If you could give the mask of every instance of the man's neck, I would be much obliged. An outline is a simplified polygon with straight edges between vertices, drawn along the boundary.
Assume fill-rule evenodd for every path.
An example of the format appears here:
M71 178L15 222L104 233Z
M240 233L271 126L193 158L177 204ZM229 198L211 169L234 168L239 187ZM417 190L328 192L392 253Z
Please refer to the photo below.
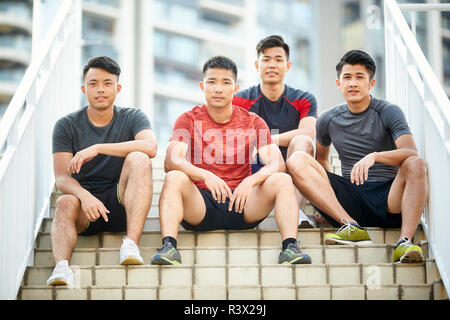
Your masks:
M261 90L265 97L272 101L276 101L280 98L284 91L285 87L284 83L269 84L261 83Z
M361 113L365 111L369 106L371 102L371 97L369 94L369 96L360 101L355 103L347 102L347 105L350 111L355 114Z
M99 126L104 126L108 124L112 121L114 114L114 110L113 105L109 107L104 109L97 109L91 106L88 106L87 111L87 115L89 119L94 125Z
M209 114L213 119L215 122L220 123L226 123L230 121L232 117L233 111L233 107L231 104L228 106L220 108L208 106L206 103L206 107Z

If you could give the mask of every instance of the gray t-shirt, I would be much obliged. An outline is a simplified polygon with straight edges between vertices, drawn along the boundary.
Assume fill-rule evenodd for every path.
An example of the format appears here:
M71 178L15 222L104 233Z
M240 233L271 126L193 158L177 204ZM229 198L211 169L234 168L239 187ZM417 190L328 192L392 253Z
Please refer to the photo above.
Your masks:
M112 121L107 126L97 127L88 119L87 112L87 106L81 109L59 119L54 126L53 135L53 153L62 152L69 152L74 155L79 151L96 144L107 143L119 143L134 140L136 135L141 131L145 129L151 129L151 125L149 120L145 114L140 110L135 108L125 108L114 106L114 113ZM103 154L99 154L93 159L82 166L79 174L72 174L72 177L78 181L82 187L91 192L103 192L115 184L118 183L125 158L108 156Z
M350 178L350 174L354 164L370 153L375 152L388 151L396 149L395 140L402 135L411 133L402 110L396 105L392 104L387 101L378 99L371 97L371 101L369 107L361 113L357 114L352 113L346 104L341 104L322 113L319 117L316 124L317 142L324 146L328 146L332 143L338 153L342 168L342 176L346 178ZM368 182L379 182L391 180L397 175L398 167L391 166L380 163L376 163L369 170Z

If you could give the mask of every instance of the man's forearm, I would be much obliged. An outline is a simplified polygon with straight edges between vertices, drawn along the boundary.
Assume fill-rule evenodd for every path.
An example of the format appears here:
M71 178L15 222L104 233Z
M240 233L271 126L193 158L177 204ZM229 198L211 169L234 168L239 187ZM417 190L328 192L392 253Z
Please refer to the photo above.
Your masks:
M177 170L184 172L191 180L196 181L204 181L206 177L206 175L211 172L204 169L197 167L188 161L186 159L177 157L177 158L169 160L166 159L165 167L166 171Z
M314 133L312 133L308 130L302 129L295 129L290 131L289 131L279 134L274 135L273 134L272 139L274 143L278 143L279 146L284 147L288 147L290 142L295 136L300 135L304 135L310 137L314 140Z
M75 196L79 199L81 200L84 196L88 194L89 192L80 185L78 181L73 178L69 176L64 176L60 177L56 177L56 185L58 189L59 190L64 194L70 194Z
M118 157L125 158L129 153L134 152L142 152L146 154L151 158L156 157L156 146L149 142L144 140L135 140L131 141L117 143L113 143L99 144L95 145L96 151L97 149L98 154L103 154Z
M284 171L285 166L279 165L276 164L276 161L273 162L265 165L257 172L246 178L247 179L251 182L253 186L258 186L264 182L269 176L275 173Z
M401 165L403 161L412 156L417 156L417 152L415 150L406 148L400 148L402 149L391 150L393 151L374 152L375 162L377 162L392 166L399 166Z

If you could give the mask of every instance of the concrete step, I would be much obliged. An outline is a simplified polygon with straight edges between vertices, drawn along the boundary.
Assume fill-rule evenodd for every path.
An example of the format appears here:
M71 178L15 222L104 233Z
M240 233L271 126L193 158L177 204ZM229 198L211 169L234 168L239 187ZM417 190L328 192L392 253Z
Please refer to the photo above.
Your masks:
M430 260L423 264L328 264L306 265L292 265L288 266L275 264L269 265L198 265L186 264L175 266L154 266L150 265L136 266L122 266L118 265L104 266L81 266L71 265L75 275L76 286L189 286L193 285L206 286L222 285L241 286L286 286L295 285L299 286L324 285L362 285L375 286L398 285L432 284L440 281L440 276L433 261ZM23 286L43 286L51 274L53 267L33 267L28 269L24 277Z
M415 300L446 299L446 295L442 293L442 284L417 284L413 285L388 285L375 288L364 285L314 285L304 286L296 285L282 286L240 285L236 286L230 285L216 285L210 286L206 285L150 286L82 286L76 289L62 288L52 288L40 286L28 286L21 289L20 294L20 299L25 300Z
M196 269L193 273L189 268L165 267L156 267L152 269L140 267L127 268L126 273L122 272L120 277L125 277L128 284L104 285L86 285L82 284L74 288L56 287L50 287L39 285L27 285L20 288L18 299L24 300L181 300L275 300L280 299L289 300L431 300L449 299L441 281L430 283L369 285L365 284L302 284L301 280L288 280L289 276L295 277L304 270L303 266L285 267L283 271L290 271L277 282L282 284L273 284L272 278L265 276L275 271L279 273L279 268L263 269L258 273L256 269L247 270L243 266L224 270L209 268ZM103 282L108 283L102 279L117 275L114 270L92 270L86 269L80 271L82 278L89 273ZM242 273L251 275L256 272L265 284L242 284ZM217 280L213 282L207 277L200 281L192 281L193 277L204 277L205 275L222 279L227 279L228 284ZM188 276L180 282L173 281L173 277L179 275ZM251 279L245 279L245 283L257 283L252 275ZM43 271L41 277L48 279Z
M441 278L433 260L429 260L421 264L396 264L388 263L368 264L348 263L342 264L282 265L277 264L259 265L234 264L222 265L217 264L203 265L186 264L174 266L154 266L150 265L136 266L122 266L118 265L100 266L85 266L71 265L75 275L77 286L120 286L125 285L140 286L163 285L277 285L321 285L325 284L336 285L353 285L362 284L371 286L380 285L391 285L432 284L442 279ZM52 273L53 267L29 267L23 279L23 286L43 286Z
M281 237L279 231L275 228L271 229L256 229L239 231L231 230L226 231L220 230L208 232L195 232L183 230L179 230L178 243L179 247L220 247L224 248L247 247L253 247L280 246L281 242ZM120 248L125 233L104 233L92 236L82 236L78 237L77 248ZM336 232L338 229L330 228L314 228L310 229L299 229L298 240L302 242L303 246L316 245L322 245L325 234L331 232ZM391 245L395 243L400 235L400 229L366 228L371 238L374 245L383 244ZM142 247L159 247L161 243L161 236L159 231L144 231L138 245ZM40 232L36 241L35 247L39 249L51 249L50 232ZM412 241L416 244L426 243L424 232L419 227ZM327 246L330 247L346 247L344 246Z

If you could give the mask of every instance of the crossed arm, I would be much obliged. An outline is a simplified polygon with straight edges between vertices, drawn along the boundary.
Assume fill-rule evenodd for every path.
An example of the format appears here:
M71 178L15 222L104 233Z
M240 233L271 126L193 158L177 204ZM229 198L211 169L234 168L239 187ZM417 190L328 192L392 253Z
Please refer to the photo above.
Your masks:
M277 143L281 147L288 147L290 142L295 136L300 135L304 135L310 137L314 142L316 131L315 133L316 117L309 116L300 120L298 128L293 130L288 131L280 134L272 135L272 142Z
M72 177L72 173L79 173L83 165L87 162L92 160L99 154L121 157L125 158L130 152L139 151L145 153L151 158L155 157L157 150L157 144L155 135L151 130L147 129L141 131L135 136L135 140L121 143L101 144L94 145L78 152L74 155L69 152L58 152L53 154L54 171L57 188L64 194L71 194L75 196L80 200L83 213L86 215L91 222L95 221L101 216L108 222L107 214L109 212L102 202L95 197L88 191L81 186L78 181Z
M220 178L210 171L194 166L193 164L186 160L186 154L189 146L184 142L171 141L167 148L165 163L165 171L179 170L185 173L192 181L203 181L208 189L210 190L214 199L219 202L225 203L227 197L230 198L229 209L231 211L234 204L236 212L242 212L247 202L254 187L258 186L264 182L271 174L281 171L285 171L285 165L281 153L275 144L266 145L258 150L259 156L265 165L256 173L244 179L233 193L224 180Z
M350 178L352 183L356 183L357 185L362 184L368 179L368 174L369 168L373 166L375 162L377 162L392 166L400 166L404 160L412 156L417 156L417 149L412 135L408 134L403 134L394 141L397 149L389 151L377 152L373 152L367 155L357 162L352 168ZM329 161L329 157L331 148L330 146L323 146L316 142L316 159L322 166L326 170L330 172L332 171L331 165Z

